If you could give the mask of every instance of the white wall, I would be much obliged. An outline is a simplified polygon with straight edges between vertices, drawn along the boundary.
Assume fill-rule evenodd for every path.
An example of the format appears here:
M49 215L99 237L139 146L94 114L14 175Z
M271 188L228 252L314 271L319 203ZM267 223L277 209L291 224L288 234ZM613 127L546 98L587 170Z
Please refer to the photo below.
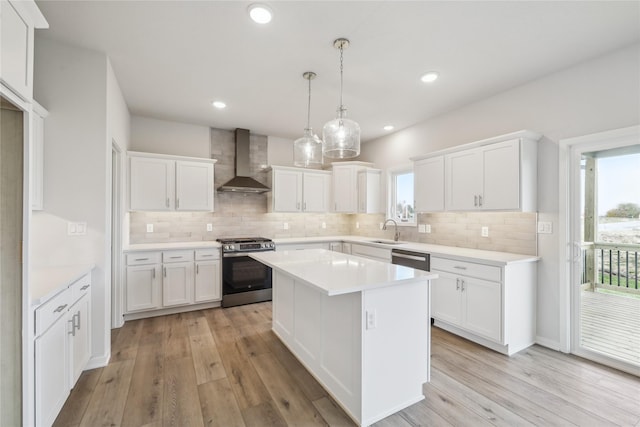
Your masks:
M110 188L109 179L111 156L111 137L116 138L126 147L128 129L126 107L112 76L108 76L109 66L106 56L100 53L67 45L37 37L35 47L34 96L50 113L45 122L44 191L44 211L34 213L32 219L32 241L30 259L34 267L76 264L94 264L92 304L93 315L92 366L106 363L110 354L110 256L108 247L110 228ZM87 236L67 237L68 221L83 221L87 223Z
M195 157L211 158L209 127L155 119L133 115L131 119L131 137L130 150L135 151Z
M361 160L376 162L376 166L386 169L405 162L409 157L522 129L528 129L544 134L538 149L538 208L541 220L552 221L556 230L558 222L558 141L564 138L635 125L640 122L640 45L634 45L550 75L371 142L363 143ZM538 311L537 332L540 343L559 349L560 328L559 309L559 288L558 277L559 264L563 262L558 251L559 243L557 234L539 235L539 254L542 258L538 268Z
M289 166L293 166L293 140L279 137L268 136L267 151L267 165Z

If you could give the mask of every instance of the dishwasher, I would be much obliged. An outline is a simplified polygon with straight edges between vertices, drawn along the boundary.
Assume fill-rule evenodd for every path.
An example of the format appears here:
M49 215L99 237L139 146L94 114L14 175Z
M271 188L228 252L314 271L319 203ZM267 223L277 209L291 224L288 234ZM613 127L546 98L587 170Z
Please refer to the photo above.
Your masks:
M420 270L426 271L430 271L430 254L426 253L417 252L393 248L391 254L391 263L394 264L405 266Z

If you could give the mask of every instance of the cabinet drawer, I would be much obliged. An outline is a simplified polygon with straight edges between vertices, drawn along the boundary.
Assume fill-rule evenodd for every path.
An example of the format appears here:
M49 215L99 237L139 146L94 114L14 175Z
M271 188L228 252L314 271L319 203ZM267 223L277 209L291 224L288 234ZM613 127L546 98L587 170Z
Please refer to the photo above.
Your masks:
M128 253L126 259L127 257L127 265L135 265L156 264L161 262L161 252L136 252L134 253Z
M220 251L216 249L208 249L204 250L196 250L195 253L195 260L198 261L212 260L219 259L220 257Z
M192 261L194 260L194 251L190 250L185 251L174 251L162 252L162 262L165 263L179 262Z
M491 266L481 264L436 257L431 257L431 270L437 270L449 272L459 275L469 276L496 282L501 282L501 267Z
M74 303L78 300L85 294L90 291L91 283L91 273L89 273L84 276L78 280L72 283L69 287L71 291L72 295L72 302Z
M35 310L35 336L37 337L43 333L57 320L67 312L73 301L72 289L67 288L53 298Z

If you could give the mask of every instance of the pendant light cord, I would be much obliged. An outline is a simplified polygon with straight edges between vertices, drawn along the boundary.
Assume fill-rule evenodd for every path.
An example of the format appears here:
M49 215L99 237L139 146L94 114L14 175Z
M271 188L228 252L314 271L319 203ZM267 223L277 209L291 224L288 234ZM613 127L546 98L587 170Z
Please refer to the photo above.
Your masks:
M310 129L310 115L311 95L311 78L309 78L308 81L308 112L307 129Z
M343 47L344 46L340 45L340 116L342 116L343 106Z

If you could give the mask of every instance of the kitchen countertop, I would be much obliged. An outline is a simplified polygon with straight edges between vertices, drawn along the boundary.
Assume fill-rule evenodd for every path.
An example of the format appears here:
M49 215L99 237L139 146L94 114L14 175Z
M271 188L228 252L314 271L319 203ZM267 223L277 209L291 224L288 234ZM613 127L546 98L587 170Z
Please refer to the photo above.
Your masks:
M195 242L182 242L160 243L133 244L127 245L123 248L123 252L146 251L164 250L181 249L219 249L222 245L216 241L197 241Z
M31 306L38 306L44 303L66 288L71 284L91 271L96 266L92 264L84 264L80 265L76 265L36 268L31 271L30 276L30 288Z
M330 296L346 294L391 286L416 283L437 278L437 274L406 267L327 250L323 249L311 249L302 251L286 251L250 253L249 256L275 269L280 270L324 292Z
M377 247L392 249L396 248L431 254L431 256L442 256L451 259L473 262L481 261L482 263L501 267L510 264L526 262L536 262L541 258L537 256L500 252L466 248L411 242L401 242L397 244L373 243L374 240L390 241L385 239L361 236L318 236L316 237L282 238L274 239L276 246L280 244L284 245L289 244L332 242L340 241L350 243L362 244Z

